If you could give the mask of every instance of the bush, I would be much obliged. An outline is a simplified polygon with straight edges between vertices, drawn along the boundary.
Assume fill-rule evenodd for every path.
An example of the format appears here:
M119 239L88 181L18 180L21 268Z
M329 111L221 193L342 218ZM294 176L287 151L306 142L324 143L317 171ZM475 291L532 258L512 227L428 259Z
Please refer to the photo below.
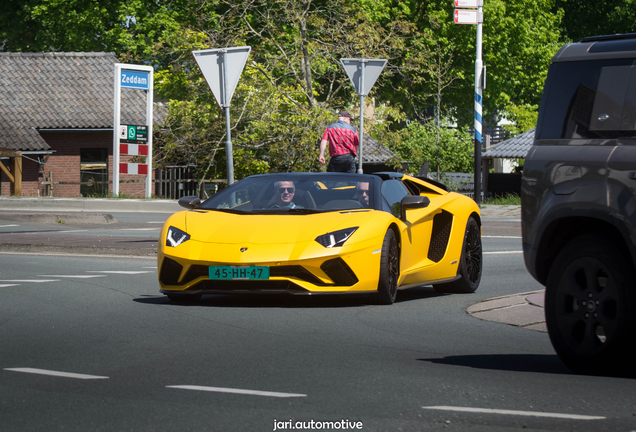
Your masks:
M396 140L392 148L399 155L402 160L411 162L408 172L415 175L425 162L429 162L429 173L436 173L439 165L439 172L458 172L469 173L474 171L474 142L472 137L466 129L438 127L431 120L423 124L415 122L410 123L408 127L400 131L400 140Z

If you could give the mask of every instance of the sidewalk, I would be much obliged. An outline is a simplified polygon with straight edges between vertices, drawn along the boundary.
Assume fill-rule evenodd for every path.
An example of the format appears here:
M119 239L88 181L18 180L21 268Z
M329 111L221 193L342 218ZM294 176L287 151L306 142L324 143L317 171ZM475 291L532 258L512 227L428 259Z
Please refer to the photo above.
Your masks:
M545 290L517 294L484 300L467 308L467 313L479 319L507 324L542 332L547 332L547 328L545 323L544 304Z
M182 209L178 204L177 200L157 199L128 199L106 198L59 198L37 197L20 197L0 196L0 211L24 211L63 212L85 212L98 213L121 212L147 212L170 213L176 212Z

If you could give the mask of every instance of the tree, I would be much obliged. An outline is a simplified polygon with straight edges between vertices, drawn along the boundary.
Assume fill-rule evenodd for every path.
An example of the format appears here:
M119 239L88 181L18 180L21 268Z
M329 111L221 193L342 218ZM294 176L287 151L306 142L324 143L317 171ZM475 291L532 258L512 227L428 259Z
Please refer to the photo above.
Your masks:
M610 0L602 1L580 0L555 0L553 7L554 13L563 15L561 27L562 28L562 42L578 41L584 37L589 36L634 32L634 23L636 19L636 2L632 0Z
M417 173L422 165L428 161L430 171L441 172L473 172L473 142L472 137L466 129L450 128L440 128L430 121L424 123L412 122L406 128L401 130L399 134L401 139L391 148L400 155L402 159L410 162L409 172L413 174Z
M432 115L431 106L440 118L456 118L461 125L472 125L475 39L474 26L456 26L452 20L452 2L445 0L158 0L116 0L108 3L96 0L10 0L0 13L1 49L17 51L115 51L120 61L155 65L155 88L160 99L168 100L169 116L156 140L160 163L196 163L201 175L224 176L224 119L191 55L192 50L214 47L252 45L252 53L234 96L231 115L238 178L247 173L274 170L320 169L316 164L317 145L323 128L342 107L355 111L358 98L338 61L344 57L386 58L389 62L372 91L382 115L365 124L383 142L403 140L397 131L404 127L407 118L421 121ZM488 70L488 86L484 93L484 117L488 119L523 106L537 106L550 57L557 49L559 14L552 13L553 0L486 0L483 53Z
M232 133L234 146L241 158L235 157L237 179L252 172L315 170L323 169L317 162L319 140L326 125L333 121L335 112L355 102L355 93L339 62L343 57L370 57L372 53L397 57L403 43L400 36L409 23L397 21L386 29L368 19L361 10L342 0L273 0L239 0L219 3L218 31L205 31L207 39L221 46L251 45L253 49L232 101ZM159 73L158 93L172 96L169 120L161 139L162 157L166 163L180 158L198 158L199 164L215 175L225 175L220 160L224 157L224 133L221 129L209 127L219 113L214 107L206 113L195 107L215 105L198 69L191 60L183 56L183 64L172 68L171 73ZM185 133L184 129L199 123L208 129L208 135ZM372 127L376 131L387 130L390 122L377 121ZM214 154L215 161L207 160ZM209 20L204 14L200 19Z
M538 104L550 59L559 47L559 25L561 14L552 12L553 0L486 0L484 6L483 43L483 57L487 70L487 87L484 91L484 119L497 119L509 104ZM441 98L441 106L462 125L469 126L473 123L474 92L475 26L454 24L452 17L454 7L452 2L445 0L378 0L377 4L370 8L374 17L386 23L399 14L405 14L417 27L406 42L404 61L400 65L403 75L403 85L394 96L413 119L419 118L428 106L436 106L438 82L429 74L427 79L418 78L416 68L424 63L420 60L413 67L409 67L408 61L419 55L428 57L430 65L436 57L439 47L443 47L442 56L448 67L446 76L454 78L452 84L444 88Z

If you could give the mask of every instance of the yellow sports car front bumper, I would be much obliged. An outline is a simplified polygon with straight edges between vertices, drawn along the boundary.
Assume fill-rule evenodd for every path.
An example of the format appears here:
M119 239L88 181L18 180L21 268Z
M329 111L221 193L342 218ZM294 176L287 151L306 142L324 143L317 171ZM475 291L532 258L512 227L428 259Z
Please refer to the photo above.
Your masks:
M175 247L166 246L167 229L173 225L185 231L184 217L177 213L165 225L162 231L158 255L159 281L163 294L176 294L268 292L286 292L294 294L353 292L373 292L377 290L380 269L381 247L385 230L378 230L383 236L359 234L356 241L349 242L341 247L326 248L310 236L303 240L277 242L273 238L264 242L235 241L228 239L213 242L191 239ZM210 279L210 266L232 267L238 270L233 279ZM268 267L269 279L249 279L250 275L245 274L245 267ZM290 222L308 216L289 216ZM311 216L318 224L325 216Z

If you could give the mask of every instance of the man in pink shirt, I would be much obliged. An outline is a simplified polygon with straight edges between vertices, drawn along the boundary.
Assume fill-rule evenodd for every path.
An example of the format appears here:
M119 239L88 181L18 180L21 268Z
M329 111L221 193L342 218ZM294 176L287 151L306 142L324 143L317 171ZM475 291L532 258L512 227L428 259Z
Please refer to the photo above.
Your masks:
M359 145L359 139L357 129L351 125L351 116L349 112L345 111L341 111L338 118L338 122L332 124L327 127L320 143L320 153L319 160L321 164L325 164L325 150L329 145L329 153L331 157L327 168L327 172L342 172L355 173L355 158L357 154L357 149Z

